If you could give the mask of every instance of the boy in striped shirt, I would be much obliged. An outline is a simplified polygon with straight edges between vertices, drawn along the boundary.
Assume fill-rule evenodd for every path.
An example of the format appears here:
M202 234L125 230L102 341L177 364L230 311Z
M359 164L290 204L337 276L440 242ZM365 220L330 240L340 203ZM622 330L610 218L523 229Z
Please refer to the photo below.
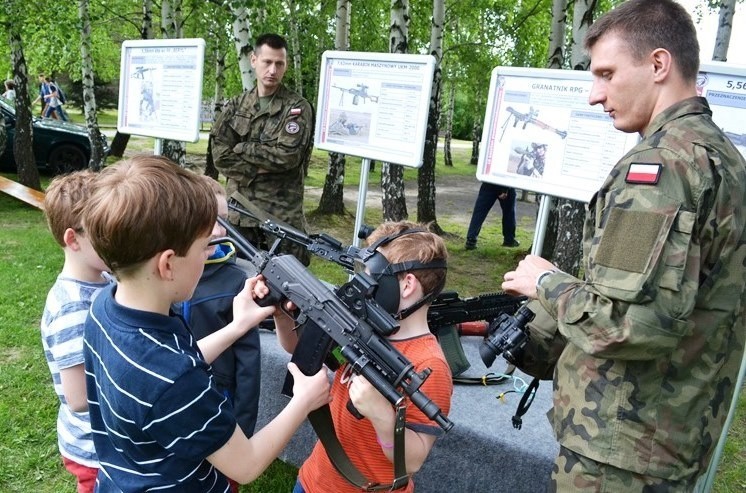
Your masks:
M41 337L45 356L50 370L55 391L60 401L57 422L58 446L65 468L77 478L77 493L89 493L93 491L95 479L98 471L98 462L94 447L86 398L83 347L84 323L93 300L107 284L101 273L108 269L93 249L89 239L82 226L82 215L90 190L90 186L97 175L91 171L85 170L54 178L45 192L44 208L48 226L55 240L63 248L64 260L62 270L48 293L41 322Z

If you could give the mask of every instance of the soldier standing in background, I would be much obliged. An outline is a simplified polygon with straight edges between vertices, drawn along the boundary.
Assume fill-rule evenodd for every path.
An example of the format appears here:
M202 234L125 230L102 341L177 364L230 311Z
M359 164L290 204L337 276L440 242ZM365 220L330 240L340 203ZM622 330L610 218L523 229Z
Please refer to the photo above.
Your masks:
M642 141L617 163L589 205L584 228L584 281L561 271L539 256L528 256L504 276L503 290L537 299L530 305L555 333L543 338L547 327L531 325L531 346L565 342L554 366L554 402L552 422L560 447L549 486L553 491L690 492L708 466L726 420L744 349L746 233L745 197L746 161L713 121L707 101L695 92L700 55L695 28L687 11L673 0L627 0L595 22L585 36L594 80L588 102L602 105L620 131L641 133Z
M282 80L287 68L287 42L278 34L263 34L257 38L251 58L257 81L255 89L237 96L227 103L212 129L212 155L216 168L227 178L226 191L229 198L236 190L259 208L299 230L306 232L306 222L303 210L304 184L311 153L314 121L313 110L309 102L283 85ZM256 220L231 212L229 219L253 245L267 249L273 238L267 238ZM294 255L307 266L310 262L310 255L305 248L283 242L280 250Z

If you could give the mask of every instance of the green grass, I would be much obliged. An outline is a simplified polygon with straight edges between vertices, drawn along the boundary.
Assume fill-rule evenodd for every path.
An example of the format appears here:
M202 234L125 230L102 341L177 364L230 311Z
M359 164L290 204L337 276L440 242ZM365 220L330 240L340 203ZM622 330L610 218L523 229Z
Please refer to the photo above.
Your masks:
M62 468L56 444L55 424L57 403L39 340L39 321L47 292L62 265L62 253L47 231L41 212L0 193L0 283L0 361L0 492L75 493L73 478ZM475 251L464 251L465 225L439 217L439 223L449 234L446 241L450 253L448 287L465 296L497 290L504 271L515 264L526 251L507 249L485 242ZM746 399L746 394L742 394L713 491L720 493L746 492ZM293 466L277 461L255 482L240 489L244 493L285 493L291 491L297 471ZM352 238L354 210L346 215L322 218L309 214L311 232L324 231L346 243ZM314 258L310 269L320 278L336 284L347 279L339 266ZM325 153L315 152L308 180L309 186L322 186L326 163ZM469 149L459 149L456 167L446 170L441 165L437 172L456 174L473 179L474 167L464 163ZM348 187L356 184L359 177L359 159L349 158L345 183ZM495 237L501 233L495 221L488 221L482 234L486 237ZM519 225L518 238L523 245L530 245L532 231ZM374 225L381 220L380 210L373 208L367 211L365 220ZM371 184L380 179L380 165L370 177ZM406 170L406 179L414 179L416 170ZM310 212L316 206L310 202L305 205ZM410 182L406 190L416 190Z

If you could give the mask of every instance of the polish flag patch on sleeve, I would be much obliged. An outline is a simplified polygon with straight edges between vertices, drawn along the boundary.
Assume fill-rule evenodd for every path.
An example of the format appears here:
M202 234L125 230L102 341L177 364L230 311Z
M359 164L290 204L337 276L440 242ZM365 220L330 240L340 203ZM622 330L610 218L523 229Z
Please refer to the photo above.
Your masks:
M657 184L659 180L662 168L662 164L658 163L632 163L629 168L625 180L627 183L638 184Z
M302 109L300 108L292 108L289 113L289 115L294 116L300 115L302 111Z

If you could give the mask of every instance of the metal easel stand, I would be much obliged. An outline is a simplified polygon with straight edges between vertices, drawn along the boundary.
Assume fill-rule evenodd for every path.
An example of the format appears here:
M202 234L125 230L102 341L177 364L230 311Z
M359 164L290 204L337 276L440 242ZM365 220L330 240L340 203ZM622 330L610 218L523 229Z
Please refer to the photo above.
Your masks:
M363 224L365 213L367 193L369 177L369 170L371 161L368 157L361 160L361 166L358 197L352 243L352 246L359 247L361 243L361 239L358 237L358 233Z
M531 254L541 256L545 234L550 212L553 205L553 197L546 195L541 195L540 198L536 228L532 245Z

